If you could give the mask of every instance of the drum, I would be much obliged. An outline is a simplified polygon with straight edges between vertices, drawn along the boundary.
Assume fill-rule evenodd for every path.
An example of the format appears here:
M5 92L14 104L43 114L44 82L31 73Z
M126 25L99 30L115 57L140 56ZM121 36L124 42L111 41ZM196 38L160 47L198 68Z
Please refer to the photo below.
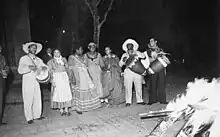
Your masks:
M51 77L51 75L50 75L48 70L42 71L43 70L38 70L40 71L36 76L37 81L40 83L48 83L50 81Z
M168 64L161 58L160 57L158 58L150 64L150 66L148 70L150 74L154 74L154 73L162 71L163 69L167 67Z
M130 62L128 63L129 62L126 63L128 68L132 71L138 74L145 76L147 73L147 71L143 64L141 63L140 59L136 56L133 56L129 57L128 61Z

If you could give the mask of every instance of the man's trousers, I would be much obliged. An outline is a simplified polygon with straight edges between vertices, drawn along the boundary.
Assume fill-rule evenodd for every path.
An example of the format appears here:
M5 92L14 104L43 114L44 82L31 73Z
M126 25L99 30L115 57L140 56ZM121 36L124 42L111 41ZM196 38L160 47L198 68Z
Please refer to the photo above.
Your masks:
M125 96L126 102L127 103L131 104L132 102L132 92L133 82L134 84L136 93L136 97L137 103L139 103L143 102L142 95L142 90L143 76L140 75L135 73L129 69L125 69L124 74L124 82L125 90L126 98Z
M166 102L165 84L165 70L163 70L161 71L156 73L150 76L149 87L150 85L149 89L150 87L149 92L149 103L154 103L158 102L162 103Z
M0 75L0 124L2 122L4 113L4 104L5 90L6 86L5 88L6 85L5 84L5 79L3 79Z

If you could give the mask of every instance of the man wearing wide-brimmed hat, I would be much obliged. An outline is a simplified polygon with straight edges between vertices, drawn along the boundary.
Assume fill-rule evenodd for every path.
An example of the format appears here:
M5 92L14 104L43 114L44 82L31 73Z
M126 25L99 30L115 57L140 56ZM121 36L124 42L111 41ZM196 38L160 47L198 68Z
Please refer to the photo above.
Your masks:
M24 106L24 111L26 119L28 122L28 124L30 124L34 123L34 120L41 120L45 118L41 116L42 110L42 106L41 93L40 86L36 78L37 71L39 67L42 67L42 70L46 70L48 68L47 67L40 58L36 56L42 49L42 45L38 43L32 42L30 42L23 45L23 51L27 54L20 58L18 69L19 74L23 75L22 76L22 91Z
M136 55L140 58L144 58L146 57L145 54L138 51L139 46L137 42L135 40L131 39L127 39L124 43L122 47L122 48L126 53L123 54L119 63L119 65L121 68L124 64L126 67L126 69L124 71L124 82L126 97L126 105L127 107L131 105L132 101L132 87L134 82L135 87L136 95L137 104L145 105L142 98L142 90L143 76L134 72L130 70L126 64L126 62L130 56L132 56Z

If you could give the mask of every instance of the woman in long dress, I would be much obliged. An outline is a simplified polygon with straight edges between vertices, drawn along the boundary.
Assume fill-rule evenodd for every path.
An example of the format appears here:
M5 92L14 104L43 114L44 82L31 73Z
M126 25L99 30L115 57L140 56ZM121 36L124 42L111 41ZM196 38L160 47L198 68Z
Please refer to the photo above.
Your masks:
M119 66L119 59L116 55L111 53L112 49L111 51L110 47L106 47L105 50L106 55L103 58L106 69L106 70L103 76L103 84L104 90L111 91L110 93L111 93L109 98L111 106L112 105L118 105L125 102L125 92L123 82L123 78L121 77L121 73L122 71L120 67Z
M91 75L93 81L97 89L99 97L100 97L102 103L108 103L108 99L106 98L111 94L107 91L108 92L103 92L103 87L101 82L102 78L102 69L104 68L104 64L103 59L100 53L96 52L96 44L94 43L89 43L88 47L89 51L90 52L88 52L84 55L86 63L88 67L89 72Z
M70 75L70 79L71 85L73 92L73 101L72 99L73 108L75 109L78 114L82 114L83 111L87 111L96 109L100 107L102 105L101 104L98 93L97 94L97 89L94 84L88 71L88 69L85 63L84 57L83 54L83 49L81 46L77 48L76 47L75 54L70 56L68 60L70 71L69 70Z
M52 96L52 107L60 109L60 112L62 116L65 115L71 115L71 113L69 111L69 107L71 107L72 96L68 74L68 65L67 60L63 57L61 55L60 51L57 49L55 49L54 52L54 58L49 61L48 64L49 70L52 75L51 84L52 82L52 90L51 88Z

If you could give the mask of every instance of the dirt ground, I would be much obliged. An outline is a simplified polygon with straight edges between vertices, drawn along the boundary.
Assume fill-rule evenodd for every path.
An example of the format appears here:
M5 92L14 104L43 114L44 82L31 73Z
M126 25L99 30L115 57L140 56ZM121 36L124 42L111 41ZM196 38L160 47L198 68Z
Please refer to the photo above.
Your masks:
M44 109L43 113L46 119L41 121L36 121L33 125L28 125L25 120L23 110L23 105L17 102L22 102L20 88L17 87L11 90L7 98L7 102L8 104L5 109L4 121L9 123L5 126L0 127L0 137L61 137L143 137L146 135L148 135L157 124L159 119L147 119L141 120L138 115L140 113L146 112L154 110L158 110L167 106L159 104L140 106L133 103L132 106L127 108L122 104L116 107L103 107L93 111L84 113L81 115L77 115L73 110L71 116L67 116L61 117L59 111L51 110L50 105L48 100L49 96L49 92L44 91L45 96L44 100ZM167 79L168 79L166 93L167 91L167 99L168 101L172 99L177 95L185 91L187 80L185 79L179 78L172 76L168 76ZM144 99L147 103L147 92L143 95L146 97ZM172 137L171 135L174 131L173 129L167 136ZM176 131L179 129L175 129L175 133Z

